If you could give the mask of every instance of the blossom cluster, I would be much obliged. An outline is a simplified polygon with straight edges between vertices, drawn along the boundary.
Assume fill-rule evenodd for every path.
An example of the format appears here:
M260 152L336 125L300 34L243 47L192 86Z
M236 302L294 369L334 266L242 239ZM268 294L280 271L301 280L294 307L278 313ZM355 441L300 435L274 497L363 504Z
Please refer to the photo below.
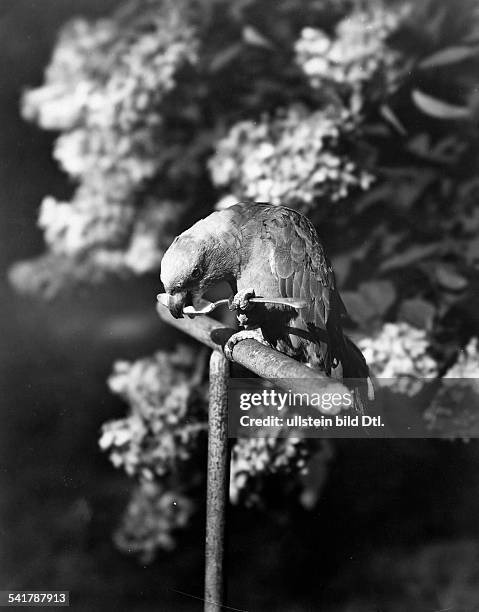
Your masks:
M360 110L365 99L383 97L396 89L400 73L400 54L388 45L388 37L397 30L408 9L404 5L399 9L384 6L380 3L372 3L367 8L355 10L339 22L332 37L320 29L308 27L303 29L295 47L297 61L307 77L312 87L318 89L326 89L330 87L344 96L355 110Z
M99 443L102 450L107 450L115 467L123 467L127 474L149 480L169 474L179 462L186 461L194 450L197 438L206 427L204 413L201 409L203 404L198 399L198 379L193 374L195 359L193 351L181 345L174 353L158 352L152 357L141 359L133 363L122 361L116 363L108 382L111 390L127 401L130 407L129 414L126 418L104 423Z
M230 469L230 501L237 504L240 500L247 505L254 505L258 500L260 491L265 476L277 473L300 472L306 469L306 464L309 454L305 441L297 438L241 438L237 440L232 450Z
M213 182L218 187L229 190L234 200L247 199L282 204L297 208L309 209L323 199L336 201L347 196L352 188L368 189L373 177L366 171L359 168L346 152L345 141L347 136L354 133L354 120L350 113L342 108L329 107L310 113L298 105L273 118L264 117L261 121L243 121L233 126L224 138L217 143L215 155L210 159L209 166Z
M91 254L91 258L96 268L107 271L117 272L127 269L138 275L154 270L158 270L161 262L162 255L177 233L178 220L186 209L186 203L168 200L159 200L155 198L146 198L142 208L137 211L129 235L128 240L123 249L116 248L97 248Z
M129 412L126 418L108 422L103 425L99 444L102 450L108 451L113 464L124 469L128 475L137 478L138 483L126 509L121 526L115 534L115 542L121 550L139 555L144 562L150 562L158 549L169 550L175 546L174 532L187 524L194 510L194 505L185 492L188 488L188 481L181 482L180 474L195 451L199 437L206 428L205 396L201 383L202 369L197 370L199 361L193 350L181 344L173 353L159 352L150 357L133 362L120 361L116 363L108 382L111 390L129 403Z
M40 213L40 223L46 230L47 238L55 245L61 245L61 248L53 248L42 256L30 261L16 263L9 271L9 279L18 291L26 294L41 295L45 298L51 299L83 284L93 284L102 282L109 273L118 274L126 270L138 275L154 270L158 271L163 253L176 235L179 216L186 210L186 204L178 202L145 197L144 205L135 213L128 207L102 207L101 215L79 218L77 226L71 222L74 209L69 203L58 203L52 199L46 199ZM97 247L85 254L77 254L72 246L89 243L95 244L96 232L102 234L106 225L112 226L112 231L117 237L129 235L124 248L119 248L112 243L110 249L106 243L101 247ZM128 227L113 225L122 218ZM69 257L62 252L62 248L69 253Z
M187 525L194 510L192 502L178 491L167 489L160 483L154 482L142 481L134 491L124 514L120 528L114 533L114 540L119 549L130 554L139 555L141 562L148 563L153 560L158 549L165 550L172 550L175 546L175 532Z
M430 344L425 330L418 329L404 322L397 323L385 323L379 333L374 337L361 339L358 344L372 372L377 377L378 382L397 392L412 396L418 393L424 386L424 379L434 378L438 376L439 372L438 364L430 353Z
M96 249L128 249L128 239L135 232L133 250L149 251L146 258L158 263L154 253L158 246L150 233L145 239L137 236L146 225L136 217L142 214L142 192L147 182L158 174L162 161L162 103L175 86L175 73L184 66L197 60L197 42L194 29L189 25L183 3L170 0L133 0L110 18L91 23L79 18L64 27L46 73L44 85L26 93L23 99L23 117L37 122L44 129L57 129L62 131L56 142L54 154L63 169L79 184L70 202L61 202L49 195L42 203L39 220L50 249L57 253L72 256ZM130 254L122 262L137 271L137 258ZM104 254L99 260L112 264Z
M479 397L479 339L474 336L460 353L456 361L443 376L442 383L424 415L429 428L437 433L455 438L460 437L468 438L472 436L476 437L479 433L479 416L477 408Z
M479 379L479 339L476 337L472 338L464 349L460 351L458 358L454 365L444 374L443 378L460 379Z

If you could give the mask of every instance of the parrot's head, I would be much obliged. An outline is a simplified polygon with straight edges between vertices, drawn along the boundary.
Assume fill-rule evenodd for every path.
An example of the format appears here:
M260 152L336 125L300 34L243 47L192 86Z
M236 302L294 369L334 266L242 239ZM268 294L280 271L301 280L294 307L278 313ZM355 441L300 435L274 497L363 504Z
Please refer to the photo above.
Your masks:
M194 298L200 298L208 288L222 281L227 281L234 277L235 262L237 257L230 244L232 228L227 224L228 217L221 212L217 212L198 222L174 240L162 258L160 277L166 291L169 296L169 309L174 318L182 318L184 306L193 304Z

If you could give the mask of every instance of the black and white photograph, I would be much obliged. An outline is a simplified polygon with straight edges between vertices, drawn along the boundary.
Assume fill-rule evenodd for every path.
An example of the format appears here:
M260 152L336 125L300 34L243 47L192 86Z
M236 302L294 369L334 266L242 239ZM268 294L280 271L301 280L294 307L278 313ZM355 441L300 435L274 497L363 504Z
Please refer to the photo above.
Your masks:
M0 608L66 608L81 612L479 612L479 2L471 0L0 0Z

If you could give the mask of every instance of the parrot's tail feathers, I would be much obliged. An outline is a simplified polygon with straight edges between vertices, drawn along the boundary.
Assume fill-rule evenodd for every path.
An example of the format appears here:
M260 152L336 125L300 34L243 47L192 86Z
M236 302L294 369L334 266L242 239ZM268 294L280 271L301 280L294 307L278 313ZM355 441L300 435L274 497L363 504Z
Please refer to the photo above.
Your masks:
M346 378L369 378L369 369L362 353L358 347L346 336L344 336L344 348L342 356L341 354L341 359L343 370L343 376Z
M367 378L368 390L368 398L371 402L372 401L375 399L375 389L373 381L373 380L370 376Z
M367 363L360 349L346 336L344 336L344 353L341 360L343 369L343 378L349 378L364 379L367 384L367 397L370 401L374 400L375 394L374 387Z

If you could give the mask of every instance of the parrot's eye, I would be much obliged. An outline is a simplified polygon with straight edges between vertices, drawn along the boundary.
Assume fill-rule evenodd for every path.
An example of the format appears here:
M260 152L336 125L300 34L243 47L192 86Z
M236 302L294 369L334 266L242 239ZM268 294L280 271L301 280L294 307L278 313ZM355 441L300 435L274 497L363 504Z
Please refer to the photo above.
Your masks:
M195 267L192 272L191 274L191 278L196 279L200 277L201 271L199 267Z

